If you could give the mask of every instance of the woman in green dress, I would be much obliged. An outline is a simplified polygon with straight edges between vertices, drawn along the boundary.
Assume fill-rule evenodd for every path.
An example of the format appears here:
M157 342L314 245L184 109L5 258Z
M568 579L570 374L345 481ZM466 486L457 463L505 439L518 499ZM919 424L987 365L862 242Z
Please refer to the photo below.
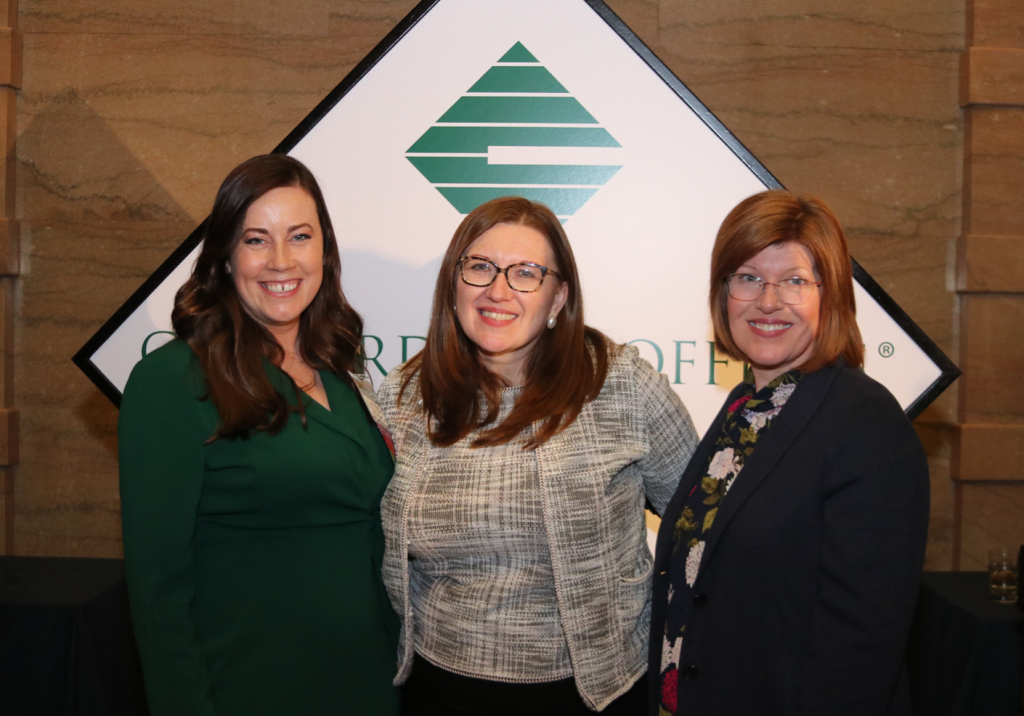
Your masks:
M359 378L362 321L341 292L339 253L322 194L308 168L285 155L266 155L246 161L227 176L218 193L193 275L177 294L172 319L177 338L144 358L135 368L124 392L119 424L123 535L132 613L152 716L397 714L397 696L393 685L397 623L381 584L380 565L383 548L379 506L395 462L371 389Z

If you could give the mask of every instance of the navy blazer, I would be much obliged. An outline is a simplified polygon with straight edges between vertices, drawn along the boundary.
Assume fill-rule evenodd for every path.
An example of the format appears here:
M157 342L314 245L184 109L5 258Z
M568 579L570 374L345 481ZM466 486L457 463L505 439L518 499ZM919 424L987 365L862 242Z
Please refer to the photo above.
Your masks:
M748 460L723 501L703 553L679 661L678 712L687 716L744 716L810 714L837 716L904 715L911 711L903 656L924 558L929 508L929 474L921 444L900 406L884 387L842 361L805 376ZM687 493L704 476L728 406L741 394L742 385L732 392L690 461L659 530L654 570L650 658L651 714L658 712L672 532Z

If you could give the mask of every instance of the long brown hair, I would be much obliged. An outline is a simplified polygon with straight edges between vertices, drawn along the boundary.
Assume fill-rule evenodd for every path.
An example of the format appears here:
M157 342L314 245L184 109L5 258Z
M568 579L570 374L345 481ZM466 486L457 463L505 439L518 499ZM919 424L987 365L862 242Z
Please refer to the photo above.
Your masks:
M731 334L728 317L728 277L740 266L772 244L791 241L802 244L811 252L822 283L819 326L811 356L799 369L805 372L812 372L832 363L842 354L851 367L863 366L864 346L857 323L851 260L842 228L836 216L821 200L811 196L797 196L783 190L772 190L756 194L739 203L727 216L719 230L712 253L709 303L714 329L716 349L734 359L749 362L749 358L737 346Z
M488 230L500 224L522 225L538 231L546 238L552 250L561 280L568 285L568 297L554 329L544 331L530 352L523 391L509 415L501 423L490 428L474 440L473 447L498 445L510 442L533 423L541 422L540 428L524 446L527 450L537 448L576 419L585 403L596 398L604 384L609 362L608 341L600 332L584 324L583 303L575 259L560 221L546 206L520 197L502 197L482 204L467 215L454 234L442 262L435 289L430 323L424 348L406 365L400 397L418 372L420 397L428 417L428 434L434 445L451 446L473 431L494 424L500 409L500 391L506 386L502 380L482 363L476 345L468 338L455 317L455 290L460 258L472 243ZM486 412L482 411L481 396L486 404Z
M206 224L204 243L191 277L177 292L171 320L175 331L196 353L205 372L208 395L220 415L220 424L211 439L243 437L253 430L275 434L284 428L290 414L297 411L306 425L300 390L292 381L295 403L276 391L262 366L264 357L280 367L285 353L270 332L249 315L240 298L227 265L240 238L248 208L267 192L284 186L304 189L315 202L323 238L323 281L317 294L299 318L298 345L302 360L314 370L329 370L351 386L349 371L361 370L362 319L346 300L340 285L341 264L334 231L321 190L311 172L301 162L282 154L256 156L233 169L223 181Z

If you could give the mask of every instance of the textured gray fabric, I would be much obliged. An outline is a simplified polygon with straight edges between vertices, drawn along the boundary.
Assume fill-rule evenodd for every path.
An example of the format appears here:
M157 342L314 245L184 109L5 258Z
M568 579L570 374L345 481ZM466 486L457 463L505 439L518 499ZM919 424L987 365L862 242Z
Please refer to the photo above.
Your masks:
M419 466L417 498L410 507L407 529L410 561L410 598L414 614L432 614L432 618L418 620L413 639L416 653L445 669L476 678L523 683L551 681L573 676L567 644L560 625L553 572L544 527L536 454L522 450L527 434L507 444L486 449L486 460L481 460L481 450L469 447L473 437L440 451ZM509 387L502 392L499 422L509 414L523 389Z
M556 603L578 689L589 707L599 710L626 691L646 671L646 646L649 622L652 558L647 546L643 508L646 497L659 512L663 511L698 440L689 415L665 377L657 373L633 347L615 348L606 383L597 399L587 404L575 422L532 453L520 451L519 458L524 464L535 460L546 542L550 553ZM386 587L403 624L396 684L403 684L414 664L409 634L416 635L419 622L442 621L446 629L471 629L447 608L443 614L414 612L410 592L409 520L415 506L423 499L424 477L437 473L433 465L459 446L446 449L431 445L425 433L425 419L413 381L401 406L396 405L402 371L396 368L383 383L377 396L393 432L398 458L396 472L382 503L386 542L383 572ZM487 448L472 451L477 472L508 469L511 451ZM491 678L516 678L511 673Z

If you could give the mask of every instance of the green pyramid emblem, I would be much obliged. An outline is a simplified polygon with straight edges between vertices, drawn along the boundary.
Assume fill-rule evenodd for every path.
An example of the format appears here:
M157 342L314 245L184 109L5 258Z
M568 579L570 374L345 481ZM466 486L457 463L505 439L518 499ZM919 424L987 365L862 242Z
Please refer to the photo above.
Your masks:
M407 150L406 157L462 215L495 196L518 195L547 204L565 223L621 168L607 152L622 146L521 43L517 42Z

